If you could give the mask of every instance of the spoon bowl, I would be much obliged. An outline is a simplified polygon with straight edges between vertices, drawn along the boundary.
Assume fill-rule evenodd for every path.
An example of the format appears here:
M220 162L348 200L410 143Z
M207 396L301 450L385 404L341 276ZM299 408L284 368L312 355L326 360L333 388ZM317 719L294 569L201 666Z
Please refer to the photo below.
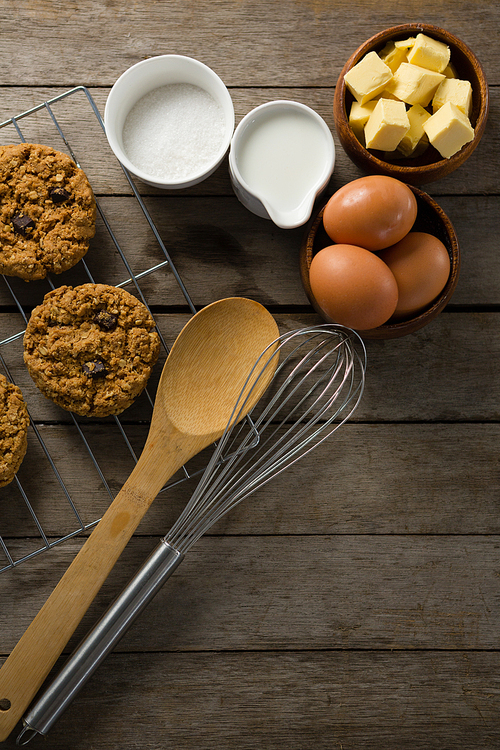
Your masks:
M158 387L150 428L144 448L132 473L0 670L0 741L5 740L25 711L67 643L152 502L169 478L188 460L220 437L233 417L233 410L240 393L250 387L252 366L265 348L273 344L279 333L275 320L258 302L236 297L218 301L204 308L191 318L176 340L166 361ZM242 419L264 392L273 376L275 370L270 366L267 378L263 380L238 414L238 419Z
M207 445L221 435L228 423L232 411L258 356L279 334L275 321L258 303L240 298L229 298L205 307L185 327L173 346L162 372L155 405L156 410L163 409L174 426L187 435L206 437ZM246 414L260 396L274 374L269 371L264 388L255 395L252 393L253 402L245 407ZM210 351L210 368L204 361Z

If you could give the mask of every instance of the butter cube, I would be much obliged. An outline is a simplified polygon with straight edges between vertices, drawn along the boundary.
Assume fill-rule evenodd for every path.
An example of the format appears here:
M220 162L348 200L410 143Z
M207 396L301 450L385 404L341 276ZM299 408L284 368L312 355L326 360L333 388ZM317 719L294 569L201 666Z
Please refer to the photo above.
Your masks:
M395 151L389 152L384 152L383 158L387 161L391 162L395 161L399 159L405 159L409 158L414 159L423 154L428 147L429 143L426 135L419 143L413 152L408 156L401 151L398 146Z
M435 72L441 73L445 70L450 60L450 48L444 43L429 37L422 33L417 34L415 43L412 47L408 54L408 62Z
M363 104L373 98L384 89L392 77L392 70L380 58L373 50L366 55L349 71L344 75L344 81L356 100Z
M448 101L454 103L463 113L469 117L471 109L472 99L472 87L469 81L455 78L445 78L438 87L432 101L433 114Z
M414 46L416 40L415 37L409 37L408 39L395 41L394 43L396 47L404 48L404 49L408 50Z
M431 114L420 105L412 105L407 112L408 119L411 126L396 148L401 152L403 156L407 156L414 155L419 145L424 138L427 146L427 137L423 128L423 123L431 117Z
M445 158L449 158L459 151L463 146L474 138L474 131L467 116L452 102L446 102L439 110L423 123L424 130L428 137L430 142L439 152Z
M456 78L457 76L456 70L455 70L454 66L450 63L445 69L443 72L446 78Z
M386 99L379 99L365 126L365 136L366 148L370 148L385 151L393 151L397 146L405 134L409 129L410 125L406 111L406 108L403 102Z
M362 105L357 101L353 101L349 115L349 124L354 134L359 141L364 145L364 128L377 102L376 100L371 100Z
M411 105L415 104L419 104L424 107L428 106L438 86L445 77L442 73L437 73L410 63L402 63L394 74L391 81L387 85L387 90L401 100Z
M408 49L402 46L398 46L393 42L388 42L379 54L380 57L386 65L388 65L393 73L395 72L402 62L407 62L407 53Z

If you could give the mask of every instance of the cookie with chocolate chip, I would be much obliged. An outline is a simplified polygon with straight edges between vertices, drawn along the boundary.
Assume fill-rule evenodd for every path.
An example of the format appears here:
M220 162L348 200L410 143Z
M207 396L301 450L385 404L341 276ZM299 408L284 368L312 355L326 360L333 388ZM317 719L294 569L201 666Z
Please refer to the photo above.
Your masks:
M20 389L0 374L0 487L7 485L13 480L24 458L27 448L27 433L29 422L27 408Z
M0 273L9 276L16 276L28 281L45 278L48 273L60 274L75 265L88 251L90 240L95 235L96 202L91 187L84 172L65 154L45 145L20 143L0 147Z
M120 413L130 406L144 388L158 357L160 344L153 318L143 303L125 290L104 284L87 283L77 287L63 286L48 293L41 304L32 311L24 337L24 361L33 380L44 395L63 408L83 416L102 417Z

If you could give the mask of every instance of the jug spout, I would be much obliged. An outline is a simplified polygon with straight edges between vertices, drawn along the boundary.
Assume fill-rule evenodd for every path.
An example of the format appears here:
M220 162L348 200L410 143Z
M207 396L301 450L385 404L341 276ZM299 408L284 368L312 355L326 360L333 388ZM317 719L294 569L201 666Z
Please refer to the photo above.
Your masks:
M290 209L277 209L265 201L264 205L268 214L271 219L279 228L286 229L291 229L299 227L306 223L309 218L310 218L317 193L313 191L302 201L300 205Z

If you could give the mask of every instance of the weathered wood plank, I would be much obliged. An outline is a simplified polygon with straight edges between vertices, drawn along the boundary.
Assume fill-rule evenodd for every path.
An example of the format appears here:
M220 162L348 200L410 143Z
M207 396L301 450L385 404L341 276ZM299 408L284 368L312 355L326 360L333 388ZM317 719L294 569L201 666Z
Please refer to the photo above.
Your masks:
M299 750L313 746L322 750L430 750L473 748L496 750L500 741L498 722L499 698L499 655L487 653L345 652L266 654L223 654L112 655L50 732L46 741L52 750L66 750L70 741L73 750L87 750L98 741L100 750L137 747L160 750L170 746L184 750L196 747L205 750L233 750L236 745L246 750L257 748ZM15 732L3 747L15 748Z
M420 649L497 650L500 615L499 536L457 535L330 535L203 537L147 609L147 613L132 628L117 647L119 651L212 651L368 649ZM52 590L82 542L71 541L0 577L1 607L0 616L0 653L8 654ZM157 543L157 538L133 538L94 602L72 640L73 646L117 595Z
M298 258L305 228L283 231L273 224L248 212L235 197L148 197L145 202L166 250L166 255L157 241L135 198L102 197L98 203L125 256L125 263L105 227L102 218L98 218L96 234L83 263L52 280L55 285L84 283L93 280L118 285L130 278L131 273L138 276L168 259L172 262L194 304L201 306L228 295L250 296L271 307L309 305L300 278ZM458 285L450 306L500 305L500 244L496 218L500 211L500 196L441 196L438 201L454 225L461 249L462 263ZM171 268L164 267L139 281L149 305L162 308L187 306L186 297ZM0 306L13 306L13 295L28 309L39 303L50 288L46 281L28 283L12 277L0 286Z
M500 495L498 447L500 432L498 424L350 424L306 458L276 478L230 513L209 533L235 536L307 534L499 534L498 501ZM66 426L41 426L38 430L55 460L59 472L85 524L98 519L111 500L83 447ZM46 535L52 539L77 529L77 521L64 494L34 441L30 439L30 451L18 476ZM0 501L0 534L8 544L14 539L16 551L24 556L41 545L40 534L15 483L2 489ZM132 468L133 460L117 430L102 426L91 426L84 431L113 494L118 491ZM156 499L138 530L140 535L156 535L169 529L183 508L196 484L197 476L170 487ZM145 440L146 427L131 426L126 428L129 440L138 451ZM208 461L207 452L188 465L193 474ZM43 561L49 568L53 557L49 551Z
M498 421L500 414L500 371L498 364L500 344L497 313L462 313L445 311L426 327L409 336L387 341L367 341L368 365L365 391L361 404L353 417L354 421L430 421L435 422ZM35 421L64 420L67 414L40 395L29 376L22 360L22 339L5 346L4 355L14 380L22 389ZM156 320L166 342L172 343L187 319L187 315L159 315ZM296 329L321 322L318 316L305 314L290 315L276 314L276 319L282 331ZM143 395L126 413L126 421L148 418L150 412L149 403ZM153 395L161 367L159 362L149 385ZM4 325L7 331L16 324L9 319ZM239 293L247 295L242 288Z
M467 42L480 58L492 83L499 83L500 73L498 59L490 42L493 29L498 28L499 13L497 2L481 0L472 5L464 0L444 0L437 5L430 0L407 4L403 19L400 5L393 0L380 5L356 0L347 7L336 3L286 0L278 3L249 0L213 3L205 10L192 3L130 3L126 6L99 0L86 0L77 4L30 0L15 5L3 3L2 22L5 54L10 63L3 71L3 81L11 85L64 85L76 81L91 85L111 84L129 66L148 56L173 52L197 57L210 66L231 86L331 86L348 56L367 38L389 26L406 21L423 21L443 26ZM24 45L17 43L20 29L29 29L32 47L28 56Z

